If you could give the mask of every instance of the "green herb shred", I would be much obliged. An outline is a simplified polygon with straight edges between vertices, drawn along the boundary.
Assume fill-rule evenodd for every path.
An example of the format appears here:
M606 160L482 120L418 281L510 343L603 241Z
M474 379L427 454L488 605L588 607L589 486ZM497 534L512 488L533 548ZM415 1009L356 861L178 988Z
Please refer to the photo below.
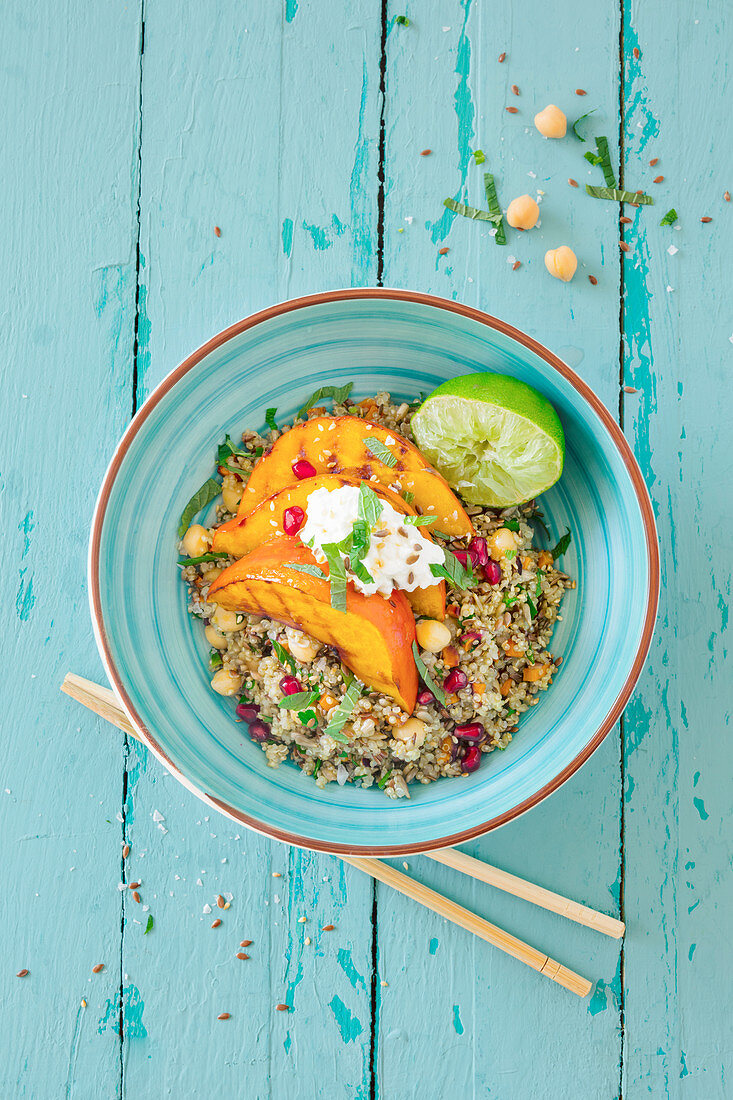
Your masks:
M322 580L326 580L327 578L326 574L317 566L309 564L289 563L284 563L284 567L292 569L296 571L308 574Z
M455 213L473 220L480 220L495 223L497 219L488 212L459 202L451 198L446 198L443 203L448 209Z
M381 499L376 495L366 481L360 481L360 494L357 514L359 519L367 523L370 527L377 523L383 507Z
M414 493L407 491L405 491L401 494L406 503L412 504L414 500Z
M506 245L506 238L502 214L496 190L494 176L489 173L484 173L484 187L490 214L492 219L496 225L496 229L495 240L497 245Z
M365 437L364 442L372 455L390 467L395 467L397 463L397 459L380 440L374 437Z
M617 185L611 162L608 141L605 136L600 136L596 138L596 145L598 152L600 166L603 172L607 187L617 189Z
M566 552L571 542L571 533L569 528L567 528L565 533L558 541L555 547L550 552L554 560L556 560Z
M218 445L217 452L217 465L224 465L228 459L233 456L246 458L250 457L249 453L245 450L235 447L229 435L226 433L224 443Z
M292 674L295 676L296 668L294 659L275 638L272 642L273 649L282 666L289 668Z
M275 418L277 411L277 407L271 407L266 410L265 420L269 428L275 431L279 429Z
M181 515L178 530L178 538L182 538L195 516L212 502L221 492L221 482L211 477L197 490L187 503Z
M504 528L514 532L519 532L519 522L514 519L506 519L503 524Z
M602 187L586 184L585 187L586 191L591 197L613 201L627 203L637 205L654 205L654 201L652 197L641 192L632 192L612 187Z
M537 614L537 608L529 594L526 595L527 603L529 607L531 616L534 618Z
M425 526L435 522L437 518L436 516L421 515L407 515L402 518L401 522L407 525L418 526Z
M409 18L405 15L399 15L395 17L395 22L399 25L405 26L409 26L411 22Z
M332 398L335 403L339 404L343 404L353 388L353 381L341 387L337 387L329 385L320 388L314 392L296 414L296 418L300 419L304 417L310 409L323 399Z
M528 645L525 652L525 655L530 664L533 665L535 664L535 657L531 646Z
M437 700L444 706L446 705L446 696L442 688L436 683L424 662L421 656L416 642L412 642L412 649L414 660L419 673L424 682L434 695Z
M209 657L209 661L211 669L218 669L222 667L223 661L221 654L218 649L211 649Z
M446 579L455 586L461 589L468 589L476 583L476 579L472 570L466 569L450 550L444 547L444 565L438 565L431 563L430 568L432 575Z
M572 130L576 138L584 144L586 139L578 132L578 125L596 111L598 109L593 109L580 116L572 125Z
M329 577L331 606L336 610L346 613L346 576L345 565L338 546L334 543L322 544L322 550L326 557L329 565Z
M300 692L284 697L278 701L278 707L289 710L299 710L307 708L317 701L320 693L316 690L309 690Z
M198 564L226 559L227 555L225 554L213 552L209 552L197 557L189 558L180 558L177 564L184 566L196 565Z
M484 152L480 149L476 149L473 153L474 160L476 165L479 165L485 162L486 158Z
M314 768L312 774L312 778L316 778L320 769L322 762L321 758L317 758L315 762Z
M154 919L152 915L153 914L149 914L147 920L145 929L143 934L146 935L153 929L154 925Z
M665 226L672 225L678 220L678 216L676 210L672 207L664 216L660 222L660 226Z
M341 731L346 722L351 715L357 702L364 690L364 686L353 674L349 674L344 695L339 703L331 712L331 716L324 732L325 734L342 743L349 744L349 739Z
M391 769L382 776L377 780L377 786L383 790L393 773Z

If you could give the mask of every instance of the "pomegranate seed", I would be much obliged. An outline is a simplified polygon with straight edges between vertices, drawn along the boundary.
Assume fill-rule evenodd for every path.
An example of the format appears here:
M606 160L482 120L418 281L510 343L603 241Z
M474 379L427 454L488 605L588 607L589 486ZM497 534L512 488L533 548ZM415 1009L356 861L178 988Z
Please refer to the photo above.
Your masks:
M487 547L486 539L482 537L473 537L469 543L468 552L474 565L484 566L488 563L489 557Z
M434 697L431 691L426 689L420 692L417 697L417 702L422 705L426 705L433 701Z
M279 685L284 694L288 696L301 692L303 689L299 680L295 676L286 675L280 680Z
M299 531L303 524L305 519L305 514L303 509L296 505L286 509L283 515L283 528L286 535L293 536ZM309 474L304 476L313 476Z
M483 568L484 576L488 582L494 585L498 584L501 580L501 569L498 563L491 558Z
M460 689L465 687L468 682L468 678L465 672L454 667L449 673L444 680L443 685L444 690L450 694L454 694Z
M252 723L257 717L259 712L258 707L252 704L239 704L237 707L235 712L238 717L248 723Z
M476 745L471 745L467 750L461 763L463 773L470 773L476 771L480 765L482 756L480 748Z
M454 732L455 736L463 740L473 742L478 742L484 740L486 735L483 725L479 723L469 723L471 724L460 725L455 727Z
M249 736L253 741L261 743L269 740L270 736L270 730L268 725L260 720L255 720L249 724Z
M453 554L460 563L466 568L468 564L468 550L452 550Z
M292 465L292 470L296 478L300 480L316 476L317 471L313 465L308 461L304 459L298 459Z

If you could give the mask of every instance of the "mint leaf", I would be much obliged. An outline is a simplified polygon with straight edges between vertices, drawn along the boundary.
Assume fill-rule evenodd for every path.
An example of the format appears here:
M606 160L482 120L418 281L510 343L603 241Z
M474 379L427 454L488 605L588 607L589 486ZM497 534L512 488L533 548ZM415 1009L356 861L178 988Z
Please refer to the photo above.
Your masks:
M277 407L271 407L266 410L265 420L269 428L276 431L279 429L275 418L277 411Z
M218 445L217 452L217 465L224 465L231 456L250 458L250 454L245 450L235 447L231 440L230 436L226 433L224 443Z
M296 414L296 418L301 418L305 416L309 410L321 400L328 398L332 398L335 403L341 404L345 401L353 387L353 381L341 387L329 385L320 388L314 392Z
M519 524L517 520L513 519L508 519L503 522L503 527L510 530L514 532L519 532Z
M294 658L284 648L276 639L272 641L273 649L282 666L289 668L292 674L295 675L296 669Z
M478 149L473 151L473 157L476 165L479 165L485 162L485 155L482 150Z
M571 541L571 533L568 527L565 534L559 539L557 544L550 552L554 561L567 551Z
M329 575L331 606L336 610L346 613L346 576L345 565L338 547L335 543L322 544L321 548L329 564Z
M283 709L294 710L299 710L307 708L317 701L320 693L316 690L308 690L299 692L289 695L278 701L278 706Z
M382 442L382 441L374 437L365 437L364 442L372 455L390 467L395 467L397 462L396 458Z
M438 686L422 659L416 642L412 642L412 650L416 666L421 677L426 685L433 693L436 699L444 706L446 705L446 697L442 687Z
M376 524L381 513L383 506L382 501L365 481L360 481L360 495L358 505L358 518L366 522L370 527Z
M472 570L467 570L462 564L448 549L444 549L444 565L438 565L431 563L430 568L431 572L434 576L446 579L455 586L464 590L476 584L476 579Z
M665 226L674 224L678 220L678 216L676 210L672 207L664 216L660 222L660 226Z
M495 241L497 245L506 245L506 239L502 214L496 190L494 176L489 173L484 173L484 187L490 214L492 219L496 225L497 230L495 236Z
M327 578L325 573L317 565L293 563L287 562L289 563L284 563L284 567L292 569L296 571L311 575L319 579L326 580Z
M146 935L153 929L154 925L154 919L152 915L148 915L146 926L143 934Z
M341 731L346 722L351 715L357 702L364 690L364 685L351 674L346 683L346 689L344 695L338 705L331 712L331 716L324 732L327 735L340 742L348 744L349 740Z
M437 518L436 516L421 515L409 515L402 518L401 522L407 525L418 526L425 526L435 522Z
M226 559L227 555L220 552L209 552L197 557L189 558L179 558L177 565L178 564L184 566L194 565L209 562L213 562L219 560Z
M211 477L197 490L187 503L181 515L178 530L178 538L182 538L191 523L191 520L221 493L221 482Z

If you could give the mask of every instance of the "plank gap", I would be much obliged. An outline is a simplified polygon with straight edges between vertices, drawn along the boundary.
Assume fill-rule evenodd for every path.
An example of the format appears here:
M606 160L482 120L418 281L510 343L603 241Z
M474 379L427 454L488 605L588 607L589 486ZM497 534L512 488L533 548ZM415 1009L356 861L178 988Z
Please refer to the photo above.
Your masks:
M619 720L620 794L619 829L619 917L625 924L625 750L625 724L623 712ZM618 134L619 158L619 187L623 190L625 183L624 159L625 155L624 129L625 121L625 0L619 0L619 111ZM619 247L619 407L618 416L620 428L624 431L624 342L625 320L625 287L624 252ZM620 1031L618 1097L623 1100L623 1088L625 1041L625 935L622 939L619 963L619 1025ZM619 221L620 240L624 239L625 224ZM619 203L619 219L624 213L624 205Z
M133 345L132 405L131 410L132 418L136 414L138 406L139 309L140 301L140 273L141 269L140 254L141 220L142 158L143 93L143 70L145 23L145 0L141 0L140 11L140 37L139 70L137 156L136 231L136 252L135 299Z
M381 0L381 11L379 78L380 113L379 118L377 221L377 272L376 281L378 286L383 286L384 264L384 232L386 133L386 88L387 40L388 0Z

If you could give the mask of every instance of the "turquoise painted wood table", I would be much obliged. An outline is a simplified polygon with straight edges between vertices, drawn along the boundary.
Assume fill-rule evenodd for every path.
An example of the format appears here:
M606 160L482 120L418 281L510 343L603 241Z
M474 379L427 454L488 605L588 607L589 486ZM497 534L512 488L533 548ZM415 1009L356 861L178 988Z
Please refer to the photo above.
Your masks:
M159 1097L498 1098L726 1097L731 1095L731 788L733 751L726 727L730 682L725 680L731 547L729 422L733 365L731 278L733 151L730 114L733 14L725 0L595 0L490 4L485 0L335 0L27 2L7 0L2 10L3 284L2 517L9 597L3 609L3 730L0 752L1 1097ZM465 850L625 920L629 931L619 945L415 856L409 873L594 979L594 993L583 1001L331 857L287 849L211 815L141 748L58 693L65 671L102 679L87 608L85 549L95 494L110 454L134 411L162 376L214 332L273 301L323 289L374 284L420 289L476 305L524 329L566 359L619 417L652 494L661 544L662 590L657 630L645 671L622 721L579 774L534 811ZM607 134L620 183L651 192L657 205L639 209L587 197L583 184L602 180L578 138L546 143L533 129L533 114L552 101L574 119L593 108L580 133ZM504 204L517 194L541 192L542 225L498 248L483 226L444 211L445 195L483 202L475 149L484 150ZM543 252L564 242L579 256L578 274L568 286L547 275ZM218 893L233 898L217 930L207 909ZM140 904L118 887L127 843L126 879L140 881ZM670 206L680 215L674 226L658 225ZM245 939L249 961L234 958Z

